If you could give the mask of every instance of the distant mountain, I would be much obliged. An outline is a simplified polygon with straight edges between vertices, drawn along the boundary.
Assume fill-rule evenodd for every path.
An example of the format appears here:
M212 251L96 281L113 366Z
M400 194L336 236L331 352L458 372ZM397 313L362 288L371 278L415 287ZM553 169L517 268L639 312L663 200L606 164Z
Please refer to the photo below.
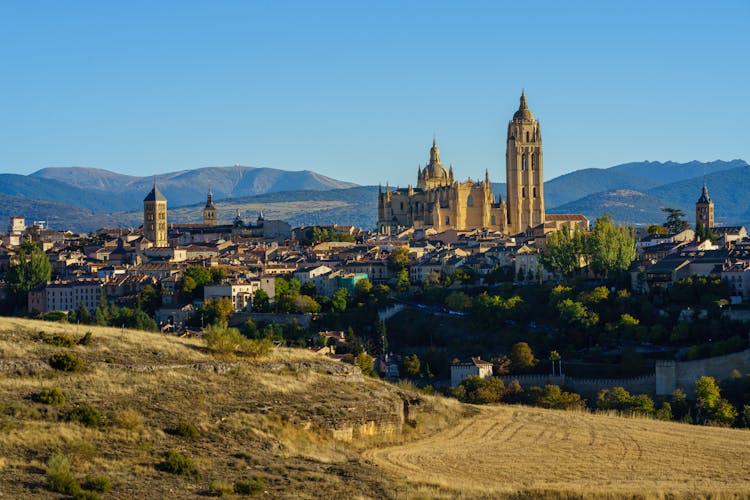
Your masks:
M106 212L125 210L132 207L115 194L110 194L101 191L87 190L53 179L39 178L13 174L0 174L0 194L53 201L59 203L74 205L93 211Z
M611 215L615 221L626 224L660 223L666 218L660 208L673 205L666 204L661 200L642 192L631 190L616 190L613 191L591 194L577 200L546 210L549 213L582 213L592 222L602 215L607 214Z
M139 177L123 175L100 169L80 167L45 168L30 175L29 179L41 179L52 180L82 189L88 193L105 194L118 203L118 207L123 204L132 209L140 208L143 199L156 181L161 191L167 198L170 206L181 206L205 201L207 191L210 187L216 200L244 196L248 196L272 192L295 190L323 190L355 187L354 183L336 180L311 171L287 171L270 168L258 168L239 166L231 167L208 167L162 174L151 177ZM46 196L34 196L42 199Z
M95 214L91 211L80 207L64 203L30 198L23 196L17 196L0 194L0 220L3 224L1 231L6 231L7 223L12 216L20 216L26 218L26 224L30 225L35 221L47 221L48 227L59 230L72 230L76 232L89 232L105 226L122 225L128 227L127 220L115 214Z
M544 186L545 206L556 207L577 200L594 193L615 190L643 190L660 185L660 183L652 179L631 174L625 171L620 172L609 169L600 169L590 168L569 173L545 182Z
M710 162L691 161L687 163L665 162L653 162L647 161L622 164L608 168L607 171L631 175L652 180L656 185L667 184L715 173L721 171L728 170L749 165L744 160L737 159L729 161L718 160Z

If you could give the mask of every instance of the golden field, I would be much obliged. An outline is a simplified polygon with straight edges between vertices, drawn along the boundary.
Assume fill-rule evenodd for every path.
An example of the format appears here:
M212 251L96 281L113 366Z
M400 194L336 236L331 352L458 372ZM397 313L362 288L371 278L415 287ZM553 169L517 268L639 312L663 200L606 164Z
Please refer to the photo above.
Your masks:
M107 476L113 488L101 498L199 498L223 492L225 497L235 497L230 485L247 478L262 481L266 498L632 498L742 498L750 496L750 431L701 427L652 420L502 405L477 408L442 398L421 395L408 388L362 377L354 368L300 350L278 349L264 359L217 358L197 339L184 339L136 331L0 318L0 498L62 498L49 490L45 476L47 459L56 452L66 456L80 481L88 474ZM169 450L178 450L194 459L197 475L183 476L166 473L158 468ZM46 360L57 351L71 352L83 359L83 370L71 374L50 369ZM95 406L103 415L99 426L89 427L67 420L71 410L83 402ZM48 342L53 334L65 334L77 340L91 330L93 343L60 348ZM67 397L63 406L44 405L33 397L48 388L59 388ZM171 431L178 423L190 423L199 435L187 438Z

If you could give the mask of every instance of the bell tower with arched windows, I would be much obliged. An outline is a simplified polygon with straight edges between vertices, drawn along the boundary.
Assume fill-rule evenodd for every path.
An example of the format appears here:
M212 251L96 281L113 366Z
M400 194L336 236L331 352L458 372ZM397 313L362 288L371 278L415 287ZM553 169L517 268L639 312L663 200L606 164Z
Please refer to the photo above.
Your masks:
M508 225L510 234L516 234L543 223L545 218L543 184L543 165L542 142L539 124L527 106L525 93L522 92L519 109L514 115L508 126L506 150L506 168Z

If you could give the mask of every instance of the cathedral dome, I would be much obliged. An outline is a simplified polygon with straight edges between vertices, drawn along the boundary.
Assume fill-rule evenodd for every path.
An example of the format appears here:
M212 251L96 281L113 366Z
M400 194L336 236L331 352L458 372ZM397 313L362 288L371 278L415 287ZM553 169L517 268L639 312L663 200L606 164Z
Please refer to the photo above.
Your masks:
M430 160L427 166L425 167L424 172L425 179L429 179L448 180L449 174L447 170L440 161L440 152L436 142L436 138L433 138L433 144L430 150Z
M526 99L525 92L522 91L522 94L520 100L520 104L519 108L514 115L513 118L514 121L533 121L535 118L533 113L528 109Z

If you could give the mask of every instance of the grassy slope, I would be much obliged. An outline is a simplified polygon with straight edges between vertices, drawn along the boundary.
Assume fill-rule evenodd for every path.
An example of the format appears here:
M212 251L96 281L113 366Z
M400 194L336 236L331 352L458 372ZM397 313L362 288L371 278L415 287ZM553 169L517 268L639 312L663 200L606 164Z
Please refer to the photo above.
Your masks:
M44 475L46 459L55 452L67 454L79 479L88 474L102 474L113 480L112 498L182 498L202 495L213 480L235 481L245 478L262 478L271 496L319 497L357 491L371 498L386 495L401 482L384 476L360 457L359 450L368 443L392 440L398 442L428 426L405 427L406 433L373 436L355 444L332 440L331 430L379 419L392 420L404 403L402 397L415 398L394 386L364 378L352 366L326 361L300 350L279 350L266 359L250 362L234 359L216 359L206 352L199 341L117 329L72 326L0 317L0 401L5 407L0 416L0 498L50 498ZM176 476L157 470L156 466L170 449L182 450L194 458L200 478ZM77 403L91 403L102 411L105 425L94 430L65 420L66 415ZM74 352L85 360L82 372L68 374L52 371L45 364L50 355L60 350ZM39 340L41 329L48 338L54 332L65 332L78 339L87 330L93 330L94 344L64 350ZM62 389L69 400L59 409L32 401L32 395L50 386ZM193 423L201 434L192 440L165 432L182 421ZM117 422L127 409L136 410L143 423L129 430ZM463 411L456 404L436 414L440 417ZM445 407L443 402L429 398L421 400L430 407Z
M113 481L112 498L186 498L204 495L211 481L262 478L271 497L430 497L526 495L634 494L655 495L673 491L683 496L709 492L750 494L750 432L700 427L638 419L542 410L517 406L473 408L439 398L419 397L407 390L361 377L347 366L323 360L300 350L277 350L267 359L250 362L234 359L217 359L205 351L200 341L116 329L79 327L0 317L0 401L4 406L0 419L0 498L49 498L43 475L47 458L56 451L67 454L79 479L89 473L106 475ZM348 443L332 439L330 431L379 419L390 420L407 400L418 405L414 425L404 425L401 432L371 436ZM197 478L170 475L155 468L169 449L180 449L193 457L201 476ZM104 414L104 427L93 429L65 421L65 416L78 403L95 404ZM69 375L49 370L45 359L58 350L71 350L86 361L83 371ZM86 329L94 331L93 345L62 349L38 339L59 331L80 338ZM58 409L35 402L30 398L42 388L60 387L69 399ZM201 435L191 440L164 431L182 421L194 423ZM143 420L130 430L117 420L130 408Z

